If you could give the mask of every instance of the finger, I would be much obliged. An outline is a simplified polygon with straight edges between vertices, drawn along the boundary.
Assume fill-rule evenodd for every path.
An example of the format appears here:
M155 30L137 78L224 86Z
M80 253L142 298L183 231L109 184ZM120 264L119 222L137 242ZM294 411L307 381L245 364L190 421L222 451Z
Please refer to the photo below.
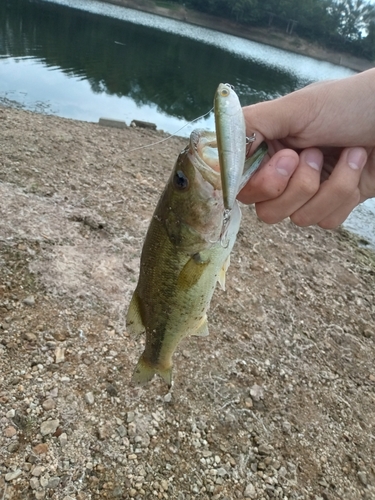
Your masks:
M240 192L237 198L242 202L248 204L269 200L281 195L285 189L290 178L298 165L299 158L297 153L292 150L282 150L277 153L266 161Z
M337 164L333 170L331 176L321 184L320 188L316 195L303 206L291 215L291 220L297 225L303 227L319 223L332 214L342 206L344 206L358 188L360 180L361 173L367 158L367 154L364 148L357 147L344 149Z
M360 202L360 192L358 188L346 201L345 203L327 217L320 221L318 225L324 229L333 229L337 227L345 221L352 211Z
M368 156L367 161L362 173L359 186L361 195L361 202L365 201L366 199L375 197L375 148L373 148L368 151Z
M249 135L257 131L261 135L269 140L280 139L293 136L305 128L306 124L310 123L317 111L316 107L313 106L311 100L301 90L271 101L267 101L244 107L243 111L246 124L246 130Z
M290 179L288 184L284 192L276 198L268 201L257 203L256 209L258 217L265 222L271 224L279 222L295 212L304 205L318 192L320 185L320 175L323 162L323 153L318 149L312 148L303 151L300 155L299 163L297 168Z

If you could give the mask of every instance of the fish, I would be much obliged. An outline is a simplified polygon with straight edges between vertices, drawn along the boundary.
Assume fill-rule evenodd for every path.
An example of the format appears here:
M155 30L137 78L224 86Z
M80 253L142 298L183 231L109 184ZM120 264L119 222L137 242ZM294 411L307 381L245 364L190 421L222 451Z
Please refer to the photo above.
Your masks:
M189 335L205 337L209 334L208 328L207 313L217 282L225 289L225 277L230 261L230 256L240 226L241 212L238 203L234 200L230 210L226 209L223 195L218 140L215 132L199 129L192 132L187 146L179 155L150 222L141 253L139 278L128 309L126 323L128 333L137 336L146 333L145 348L133 372L132 381L135 385L144 385L157 374L171 387L172 381L173 354L181 340ZM259 165L267 150L264 142L249 161L245 169ZM243 173L244 165L240 165L240 178ZM245 136L245 127L241 132Z

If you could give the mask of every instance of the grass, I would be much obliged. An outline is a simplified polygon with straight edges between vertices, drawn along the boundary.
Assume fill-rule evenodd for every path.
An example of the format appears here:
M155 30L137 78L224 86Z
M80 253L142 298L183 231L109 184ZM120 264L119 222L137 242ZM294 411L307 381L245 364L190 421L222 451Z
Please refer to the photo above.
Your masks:
M155 0L155 2L154 2L156 6L166 8L173 10L177 10L180 8L180 4L174 3L176 2L172 2L165 0Z

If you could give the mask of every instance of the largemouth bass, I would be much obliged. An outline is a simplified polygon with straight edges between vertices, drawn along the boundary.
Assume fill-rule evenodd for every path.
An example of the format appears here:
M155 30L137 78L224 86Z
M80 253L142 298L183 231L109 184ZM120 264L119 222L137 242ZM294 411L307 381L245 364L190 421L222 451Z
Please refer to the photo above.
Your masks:
M127 316L127 328L129 332L138 335L146 332L146 345L133 374L132 381L138 385L143 385L152 379L158 373L170 387L172 383L172 356L179 342L188 335L208 336L207 312L217 281L225 289L225 275L240 224L241 212L235 199L230 210L225 207L223 195L216 133L203 130L194 130L191 135L189 144L180 154L155 210L148 229L141 255L139 280L131 300ZM267 150L263 143L248 164L259 165ZM237 175L241 178L244 164ZM240 133L245 136L245 127Z

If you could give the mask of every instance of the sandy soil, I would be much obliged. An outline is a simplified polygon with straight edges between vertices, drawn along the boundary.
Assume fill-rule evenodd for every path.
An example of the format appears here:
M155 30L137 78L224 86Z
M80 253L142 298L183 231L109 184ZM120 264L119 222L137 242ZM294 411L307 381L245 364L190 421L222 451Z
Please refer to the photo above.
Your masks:
M0 109L0 499L121 499L259 499L366 500L375 499L375 254L358 246L356 239L344 231L323 231L317 228L301 229L288 222L269 227L257 219L253 208L243 207L243 222L227 276L227 292L216 291L209 314L210 337L183 341L175 356L175 387L170 401L163 381L156 379L146 388L134 388L128 382L144 341L130 338L125 329L126 310L137 279L141 246L153 209L179 151L186 145L186 139L174 138L144 150L126 151L161 140L164 133L134 128L117 129L7 108Z

